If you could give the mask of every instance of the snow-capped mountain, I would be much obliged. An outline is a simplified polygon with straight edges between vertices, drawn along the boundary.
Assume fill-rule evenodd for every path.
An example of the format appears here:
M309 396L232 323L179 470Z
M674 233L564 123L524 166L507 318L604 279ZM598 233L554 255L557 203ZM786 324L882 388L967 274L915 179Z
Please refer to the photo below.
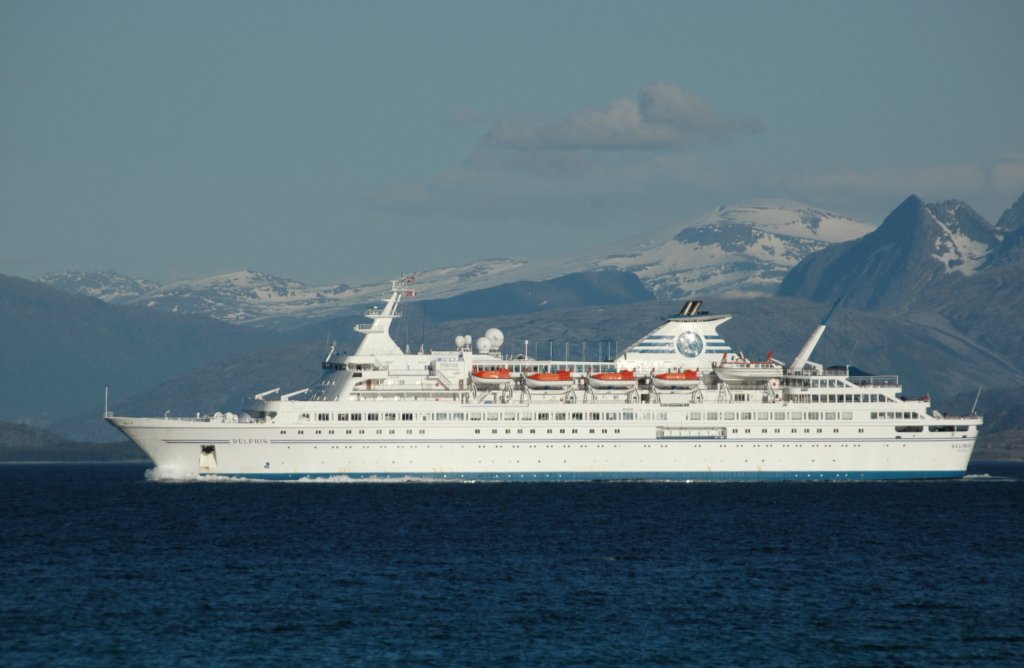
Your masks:
M859 239L832 246L805 259L787 275L780 289L780 294L828 301L842 296L847 306L870 309L905 304L939 281L972 276L984 266L1002 239L1001 233L963 202L951 200L935 204L926 204L912 194L891 213L876 230Z
M62 272L45 275L41 281L63 290L93 296L112 303L142 305L161 310L210 316L226 322L271 325L329 317L343 313L355 306L375 302L386 292L386 279L360 285L307 286L301 282L260 272L246 270L196 279L186 279L163 285L126 277L114 272ZM416 278L415 287L425 289L432 298L452 296L484 284L493 285L501 282L487 282L492 275L502 275L524 264L521 260L489 259L458 267L429 270L414 274Z
M838 214L790 201L762 200L717 209L681 225L667 226L643 239L625 243L591 258L595 268L612 267L636 273L659 298L678 298L696 295L718 294L734 296L750 293L773 293L788 271L806 256L831 244L861 237L874 229L869 224Z
M66 292L84 295L115 303L131 300L159 287L159 284L142 278L133 278L111 271L60 271L46 274L41 278L42 282Z
M804 257L835 242L856 238L872 230L870 224L794 202L765 200L719 208L687 222L678 223L596 249L586 249L567 256L540 261L488 259L461 266L413 272L422 297L438 299L513 282L547 280L575 273L613 268L634 273L660 298L677 298L691 295L773 293L786 273ZM109 272L64 272L44 276L43 281L72 292L83 292L111 302L140 304L163 310L206 315L230 322L276 325L337 315L380 298L389 276L361 285L308 286L300 282L253 271L243 271L198 279L186 279L161 286Z

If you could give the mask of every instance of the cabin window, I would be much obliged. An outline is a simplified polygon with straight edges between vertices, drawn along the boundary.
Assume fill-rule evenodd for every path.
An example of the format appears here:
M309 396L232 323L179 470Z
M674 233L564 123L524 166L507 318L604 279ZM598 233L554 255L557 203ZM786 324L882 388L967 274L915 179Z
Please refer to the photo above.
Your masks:
M752 418L752 413L750 412L741 412L740 415L740 419L745 420L751 420Z
M561 412L555 414L555 419L558 420L565 420L566 418L566 413Z
M340 421L348 421L350 416L346 413L340 413L338 414L337 415L337 420Z
M536 418L540 421L546 421L550 419L550 414L548 413L539 413Z
M400 418L404 421L412 421L413 419L413 414L411 413L403 413Z
M330 414L326 413L321 413L319 414L318 415L318 421L329 421L330 419Z
M709 411L707 414L707 419L710 420L717 420L718 418L718 414L717 412Z
M351 422L352 421L361 421L362 419L362 414L358 413L354 413L350 415Z
M378 421L379 419L379 414L375 413L370 413L366 415L366 419L369 421Z
M387 421L392 421L396 420L396 414L394 413L386 413L383 418Z

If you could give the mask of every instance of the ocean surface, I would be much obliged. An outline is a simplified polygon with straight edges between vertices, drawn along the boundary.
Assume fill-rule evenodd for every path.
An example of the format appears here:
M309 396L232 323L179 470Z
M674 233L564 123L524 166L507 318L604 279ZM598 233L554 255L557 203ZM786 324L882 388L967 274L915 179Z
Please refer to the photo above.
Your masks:
M0 465L0 666L416 665L433 666L817 665L1024 666L1024 463L972 465L967 478L953 481L822 483L697 483L157 482L147 480L145 465Z

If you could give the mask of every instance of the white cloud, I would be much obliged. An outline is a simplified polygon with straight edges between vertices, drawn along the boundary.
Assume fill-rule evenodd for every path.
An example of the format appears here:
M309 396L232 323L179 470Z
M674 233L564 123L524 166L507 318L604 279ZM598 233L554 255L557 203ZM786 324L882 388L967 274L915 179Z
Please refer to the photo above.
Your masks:
M992 221L1024 191L1024 154L1007 154L988 164L972 162L916 166L852 168L839 163L811 167L780 163L771 156L752 159L687 149L758 130L757 122L724 118L705 101L671 84L655 83L644 87L634 99L619 98L600 110L584 110L547 122L503 122L492 126L463 165L447 169L419 183L390 188L371 197L372 203L382 208L439 221L445 219L467 221L476 232L489 223L516 222L546 228L622 230L669 224L718 206L756 198L785 198L805 202L877 223L911 192L930 202L960 198ZM467 121L483 119L467 111L462 116Z
M657 82L643 88L636 99L616 98L604 110L584 109L561 119L543 122L503 122L488 132L482 141L483 147L521 151L631 150L654 150L677 151L689 149L697 145L721 141L736 135L758 131L761 125L753 119L732 119L720 114L699 97L669 83Z

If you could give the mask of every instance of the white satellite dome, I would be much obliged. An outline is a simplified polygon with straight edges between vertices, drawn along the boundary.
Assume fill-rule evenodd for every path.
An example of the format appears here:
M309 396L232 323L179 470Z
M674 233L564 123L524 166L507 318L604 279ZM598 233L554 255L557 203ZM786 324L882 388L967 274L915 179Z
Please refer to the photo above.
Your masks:
M494 328L488 328L485 333L485 337L489 339L494 349L499 349L502 345L504 341L504 336L500 329Z
M477 350L478 353L485 354L489 353L491 349L491 340L486 337L479 337L476 342Z
M462 349L466 343L466 339L461 335L455 337L455 345L457 349Z

